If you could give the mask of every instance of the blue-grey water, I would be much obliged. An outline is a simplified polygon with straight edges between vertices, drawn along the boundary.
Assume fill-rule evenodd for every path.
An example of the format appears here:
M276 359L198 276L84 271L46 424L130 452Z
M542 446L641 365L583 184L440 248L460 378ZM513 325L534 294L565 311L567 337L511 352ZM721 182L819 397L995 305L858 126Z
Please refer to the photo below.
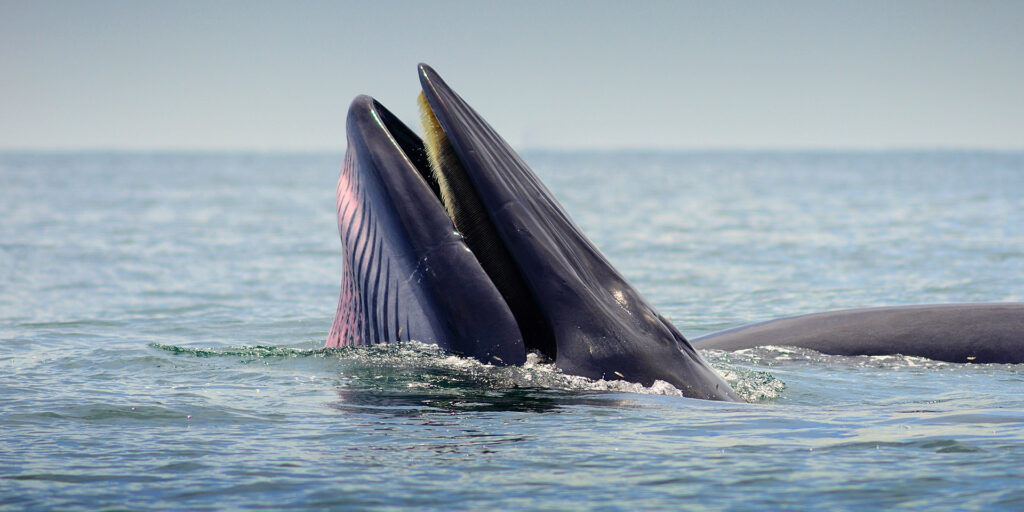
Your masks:
M541 360L520 368L494 368L418 346L321 350L334 312L341 273L333 194L342 155L84 153L26 154L0 154L0 509L456 509L623 510L650 509L1024 509L1024 365L957 365L905 357L839 357L782 348L704 354L751 403L731 404L679 398L670 390L565 377ZM582 227L626 276L689 337L781 316L843 308L937 302L1024 301L1024 153L942 152L533 153L525 156Z

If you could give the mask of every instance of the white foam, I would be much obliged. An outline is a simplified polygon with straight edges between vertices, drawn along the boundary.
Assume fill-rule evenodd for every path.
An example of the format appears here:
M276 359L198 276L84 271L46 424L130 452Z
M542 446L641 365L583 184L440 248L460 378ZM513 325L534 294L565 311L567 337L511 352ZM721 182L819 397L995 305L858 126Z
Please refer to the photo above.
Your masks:
M754 363L763 366L771 366L776 363L791 364L811 363L816 364L839 364L885 368L922 367L938 367L953 364L915 356L900 355L848 356L824 354L811 349L798 347L765 345L757 347L729 352L714 350L703 350L702 352L709 361L742 364Z
M464 381L468 385L493 389L536 388L570 391L618 392L683 397L682 391L667 382L658 380L649 386L623 380L590 379L585 377L565 374L548 359L537 353L528 354L526 362L520 366L497 366L483 363L473 358L456 356L445 352L436 346L417 342L406 342L399 344L352 348L341 351L342 359L351 361L366 369L362 372L349 369L347 375L363 373L365 379L376 379L382 376L374 372L392 375L400 374L414 380L405 384L408 389L430 388L440 384L449 385L454 381ZM712 366L747 401L762 401L777 398L786 385L768 373L739 368L719 361Z

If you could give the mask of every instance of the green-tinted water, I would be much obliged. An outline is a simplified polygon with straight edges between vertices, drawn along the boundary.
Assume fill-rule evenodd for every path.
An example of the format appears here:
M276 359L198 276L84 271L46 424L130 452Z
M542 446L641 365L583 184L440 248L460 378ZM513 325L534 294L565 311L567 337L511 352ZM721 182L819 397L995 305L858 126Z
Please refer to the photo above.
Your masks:
M877 508L1024 508L1024 369L1019 365L953 365L906 357L843 358L781 348L705 355L752 404L724 404L678 398L670 388L589 381L562 375L539 359L522 368L493 368L416 345L338 350L321 349L334 310L340 271L333 198L340 155L11 154L0 156L0 508L20 509L352 509L385 508L488 509ZM1024 301L1024 154L948 153L535 154L526 156L577 221L627 277L690 337L773 317L839 308L933 302Z

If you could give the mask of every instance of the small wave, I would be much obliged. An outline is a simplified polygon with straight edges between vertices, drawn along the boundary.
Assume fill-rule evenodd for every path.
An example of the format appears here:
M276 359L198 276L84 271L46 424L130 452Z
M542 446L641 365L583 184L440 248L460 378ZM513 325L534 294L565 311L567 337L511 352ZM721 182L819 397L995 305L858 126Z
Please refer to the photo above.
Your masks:
M303 349L278 346L264 346L260 345L248 346L234 346L214 348L203 348L152 343L148 346L156 349L178 355L186 355L196 357L241 357L261 359L266 358L311 357L324 357L340 350L331 348Z

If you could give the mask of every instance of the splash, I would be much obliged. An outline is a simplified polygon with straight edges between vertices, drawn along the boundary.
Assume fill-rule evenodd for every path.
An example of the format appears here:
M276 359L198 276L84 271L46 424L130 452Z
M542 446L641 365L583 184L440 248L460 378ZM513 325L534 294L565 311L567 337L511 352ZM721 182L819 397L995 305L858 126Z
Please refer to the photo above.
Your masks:
M786 389L786 384L766 370L751 367L760 363L756 360L732 357L735 353L711 350L701 351L709 364L745 401L758 403L770 402L779 398Z
M649 386L618 380L595 380L563 373L549 360L536 352L528 354L526 363L520 366L498 366L482 363L475 359L449 354L436 346L417 342L405 342L401 344L379 345L368 347L351 347L337 352L345 368L344 373L352 385L364 385L371 382L379 383L380 387L393 388L399 385L417 389L440 389L465 386L498 391L519 388L530 388L578 392L621 392L676 396L683 396L681 391L660 380Z
M173 354L200 358L215 357L235 357L246 361L294 358L336 358L341 365L341 375L348 386L371 388L389 392L401 390L435 391L465 388L489 391L502 391L516 389L536 389L575 392L629 393L683 397L683 393L669 383L658 380L649 386L629 381L597 379L565 374L550 360L535 352L528 354L526 363L520 366L496 366L446 352L434 345L412 341L398 344L312 349L281 346L235 346L204 348L159 344L150 344L153 348ZM763 402L778 398L786 385L766 371L755 370L731 363L719 354L709 359L714 369L748 402Z
M519 388L536 388L574 392L600 392L629 393L683 397L683 392L665 381L656 380L651 386L620 380L591 379L584 377L564 374L552 361L535 352L528 354L526 363L521 366L495 366L445 352L437 346L415 342L408 342L397 345L380 345L369 347L351 347L338 354L350 366L346 373L355 383L377 382L384 386L404 383L408 388L435 389L463 386L481 387L492 390L503 390ZM748 369L720 362L713 366L740 395L745 400L751 402L770 401L780 396L785 387L784 383L767 372Z

